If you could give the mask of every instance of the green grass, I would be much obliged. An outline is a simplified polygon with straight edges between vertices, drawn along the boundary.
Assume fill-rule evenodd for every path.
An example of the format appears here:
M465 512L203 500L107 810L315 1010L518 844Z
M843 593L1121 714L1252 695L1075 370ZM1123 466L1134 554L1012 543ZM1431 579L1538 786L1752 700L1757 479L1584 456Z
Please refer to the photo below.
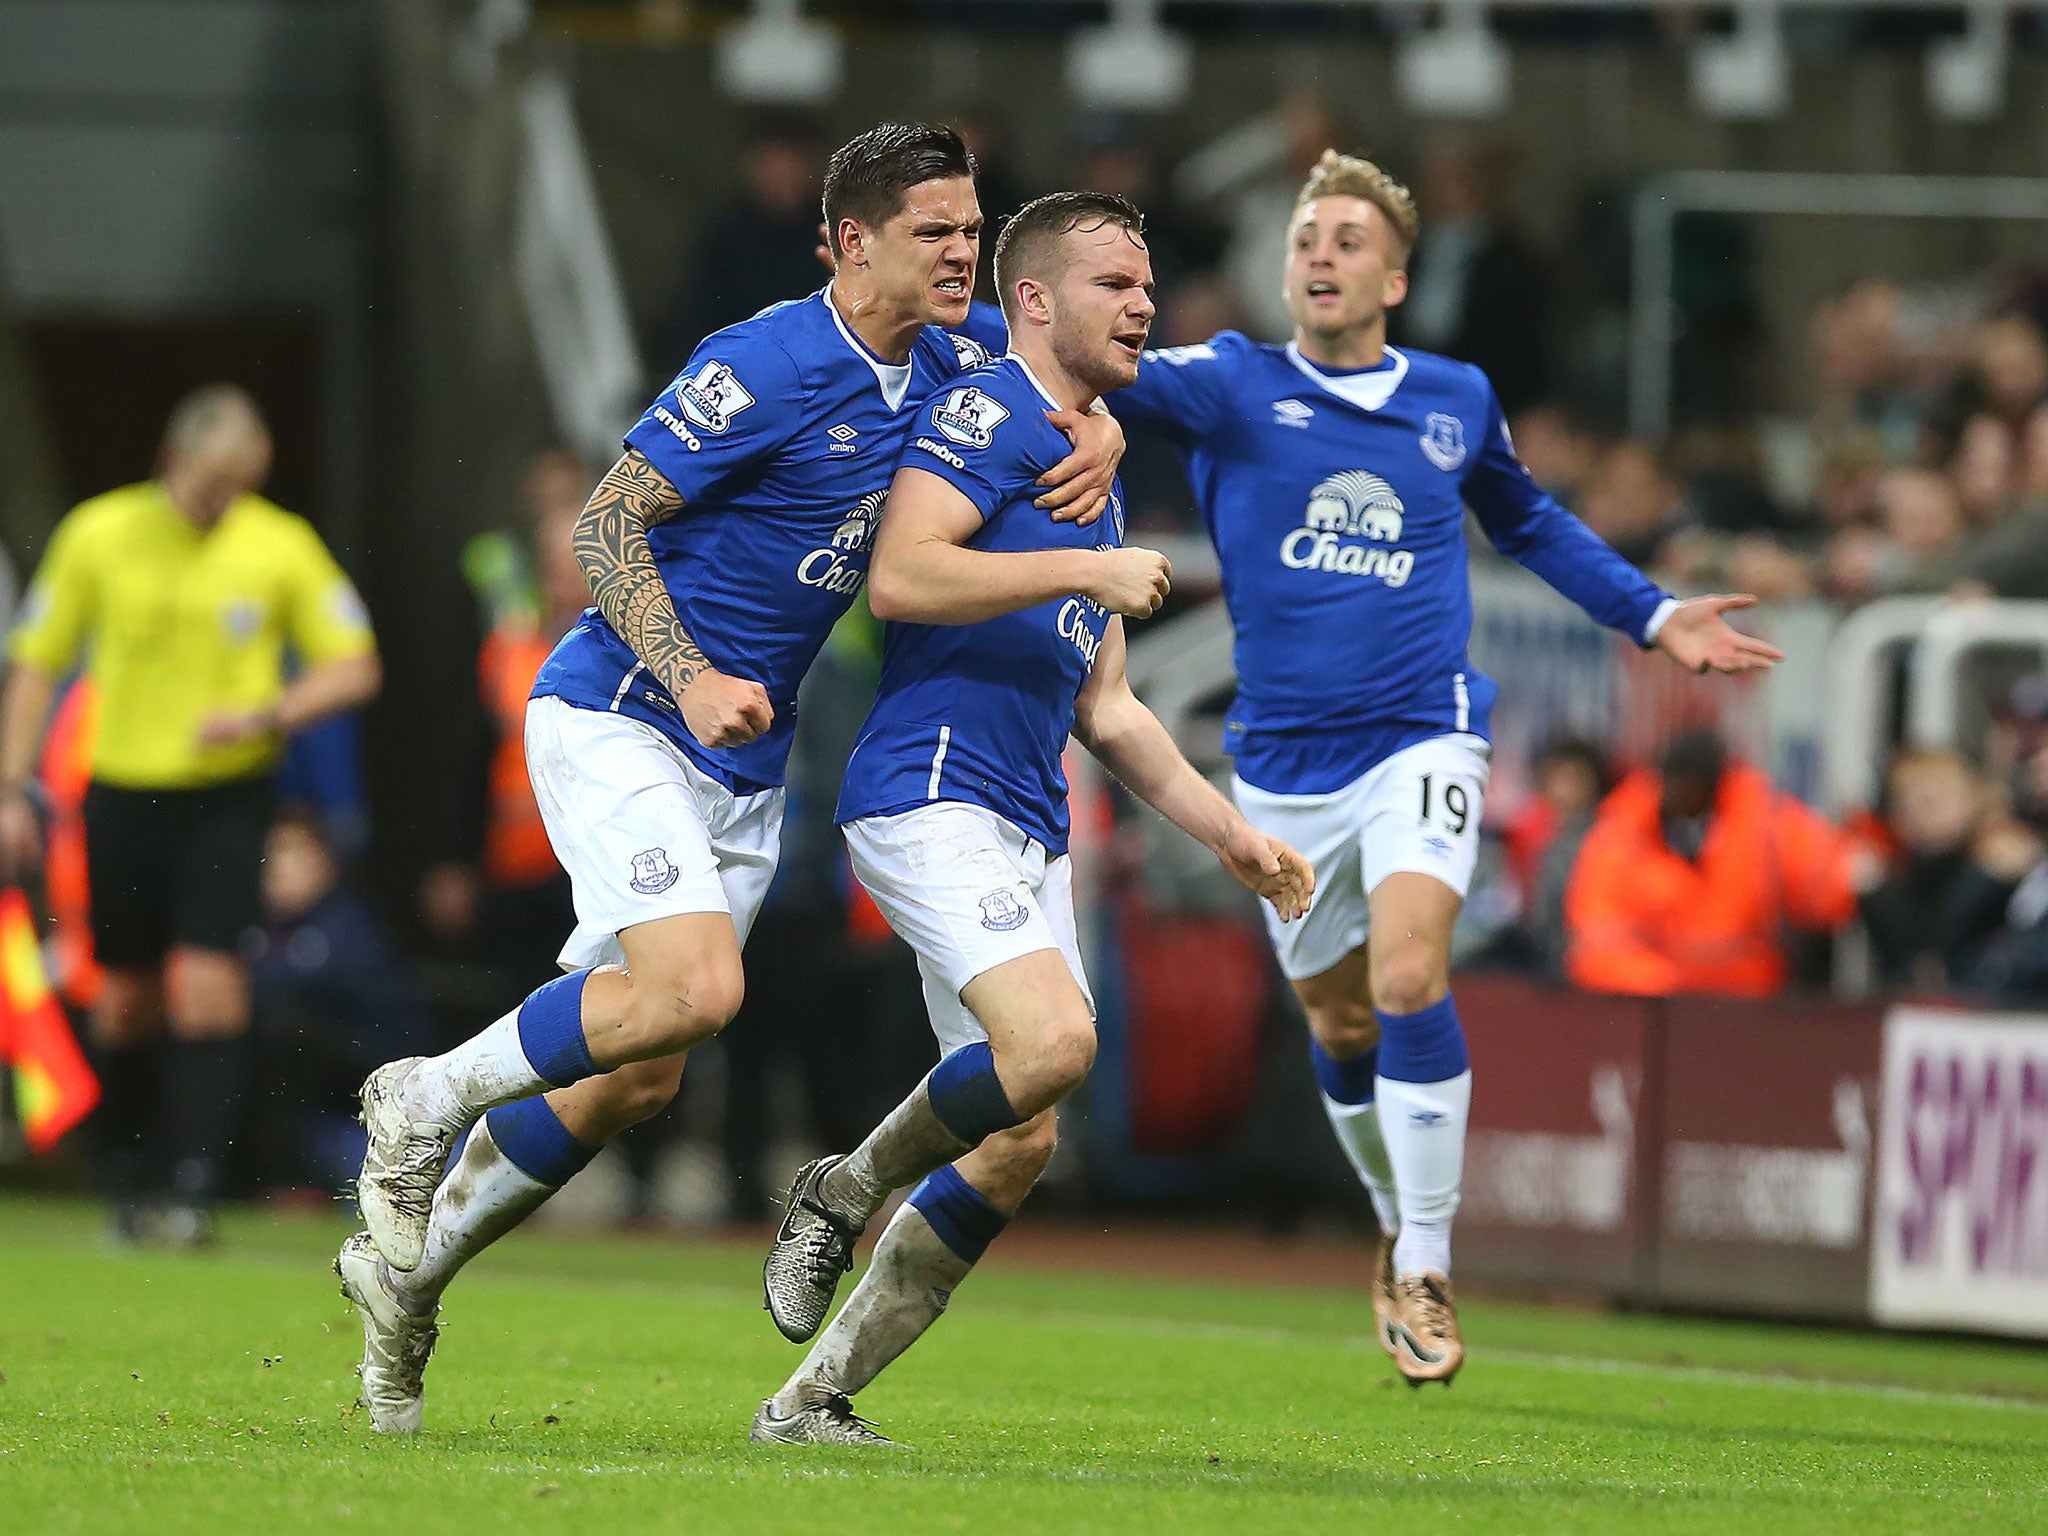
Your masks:
M236 1535L388 1530L403 1536L543 1530L559 1536L779 1532L1287 1533L1456 1532L1935 1532L2048 1529L2048 1352L2021 1347L1476 1303L1463 1308L1471 1359L1453 1391L1407 1392L1359 1330L1360 1298L1339 1293L1000 1269L977 1275L933 1334L861 1399L862 1409L916 1449L893 1455L748 1446L749 1414L797 1360L762 1315L750 1249L521 1234L479 1262L456 1291L431 1377L427 1432L410 1442L379 1439L350 1407L357 1334L324 1266L345 1229L331 1223L240 1217L212 1256L108 1253L93 1213L64 1203L0 1202L0 1532Z

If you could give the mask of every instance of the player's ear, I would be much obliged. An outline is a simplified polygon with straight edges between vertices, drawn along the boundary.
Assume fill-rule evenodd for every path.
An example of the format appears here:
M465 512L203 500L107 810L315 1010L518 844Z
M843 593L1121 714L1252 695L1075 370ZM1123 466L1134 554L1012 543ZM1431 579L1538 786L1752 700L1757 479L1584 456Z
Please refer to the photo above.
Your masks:
M1052 300L1050 287L1034 278L1020 278L1015 285L1019 311L1022 316L1041 324L1050 324L1052 316Z
M1384 307L1393 308L1405 301L1409 288L1409 278L1405 269L1397 268L1386 273L1383 282L1382 302Z
M864 266L868 264L866 245L867 230L857 219L846 217L839 220L835 233L837 238L832 242L834 255L839 260L854 266Z

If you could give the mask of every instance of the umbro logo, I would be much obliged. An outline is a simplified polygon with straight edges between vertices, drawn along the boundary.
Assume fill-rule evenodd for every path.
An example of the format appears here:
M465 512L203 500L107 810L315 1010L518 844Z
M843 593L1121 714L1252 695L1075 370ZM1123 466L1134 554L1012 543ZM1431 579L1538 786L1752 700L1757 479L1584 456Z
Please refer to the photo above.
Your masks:
M827 436L832 439L830 452L837 454L853 454L858 446L854 441L858 435L857 429L843 423L830 427L827 431Z
M1312 408L1298 399L1288 398L1273 402L1274 424L1305 429L1314 412Z
M1445 1124L1449 1118L1443 1111L1424 1109L1410 1112L1409 1119L1416 1125L1427 1128L1432 1128Z

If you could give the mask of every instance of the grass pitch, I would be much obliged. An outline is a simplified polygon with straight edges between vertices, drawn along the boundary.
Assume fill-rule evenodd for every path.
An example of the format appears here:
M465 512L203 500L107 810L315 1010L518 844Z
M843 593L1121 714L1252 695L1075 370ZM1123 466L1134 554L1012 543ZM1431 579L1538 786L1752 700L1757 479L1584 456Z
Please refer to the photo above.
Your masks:
M754 1250L522 1233L477 1263L454 1294L431 1375L426 1433L408 1442L375 1438L351 1404L358 1333L325 1266L346 1228L334 1223L239 1217L214 1255L110 1254L85 1207L0 1200L0 1532L240 1536L352 1530L411 1536L533 1530L572 1536L659 1532L1295 1533L1924 1532L2048 1530L2048 1351L1473 1302L1463 1307L1471 1358L1454 1390L1405 1391L1364 1332L1358 1294L1008 1270L992 1259L930 1336L861 1399L861 1408L914 1449L890 1455L748 1446L750 1413L799 1358L762 1315Z

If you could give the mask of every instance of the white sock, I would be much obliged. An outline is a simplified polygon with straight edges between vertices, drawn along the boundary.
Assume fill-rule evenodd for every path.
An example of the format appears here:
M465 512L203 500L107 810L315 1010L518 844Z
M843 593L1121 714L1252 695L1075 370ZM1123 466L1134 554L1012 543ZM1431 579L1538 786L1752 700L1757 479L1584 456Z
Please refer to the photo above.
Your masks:
M1459 1202L1471 1089L1470 1069L1446 1081L1421 1085L1377 1077L1375 1087L1380 1129L1392 1171L1400 1212L1400 1231L1393 1256L1397 1276L1406 1277L1430 1271L1449 1276L1451 1223Z
M437 1192L432 1207L423 1258L413 1272L388 1271L387 1282L406 1309L419 1315L433 1310L447 1284L468 1261L531 1215L555 1192L510 1161L496 1146L486 1121L477 1122L462 1155Z
M1321 1096L1326 1115L1345 1155L1368 1194L1383 1234L1395 1234L1402 1226L1391 1166L1379 1126L1376 1100L1354 1105L1341 1103L1326 1095Z
M424 1060L405 1077L399 1091L408 1110L418 1118L456 1126L465 1125L492 1108L549 1091L554 1086L535 1071L522 1044L519 1027L520 1009L516 1008L474 1036L440 1056Z
M928 1329L945 1310L951 1294L973 1266L941 1241L918 1208L905 1202L890 1221L858 1286L818 1339L800 1367L773 1399L777 1414L792 1414L821 1393L856 1394Z

